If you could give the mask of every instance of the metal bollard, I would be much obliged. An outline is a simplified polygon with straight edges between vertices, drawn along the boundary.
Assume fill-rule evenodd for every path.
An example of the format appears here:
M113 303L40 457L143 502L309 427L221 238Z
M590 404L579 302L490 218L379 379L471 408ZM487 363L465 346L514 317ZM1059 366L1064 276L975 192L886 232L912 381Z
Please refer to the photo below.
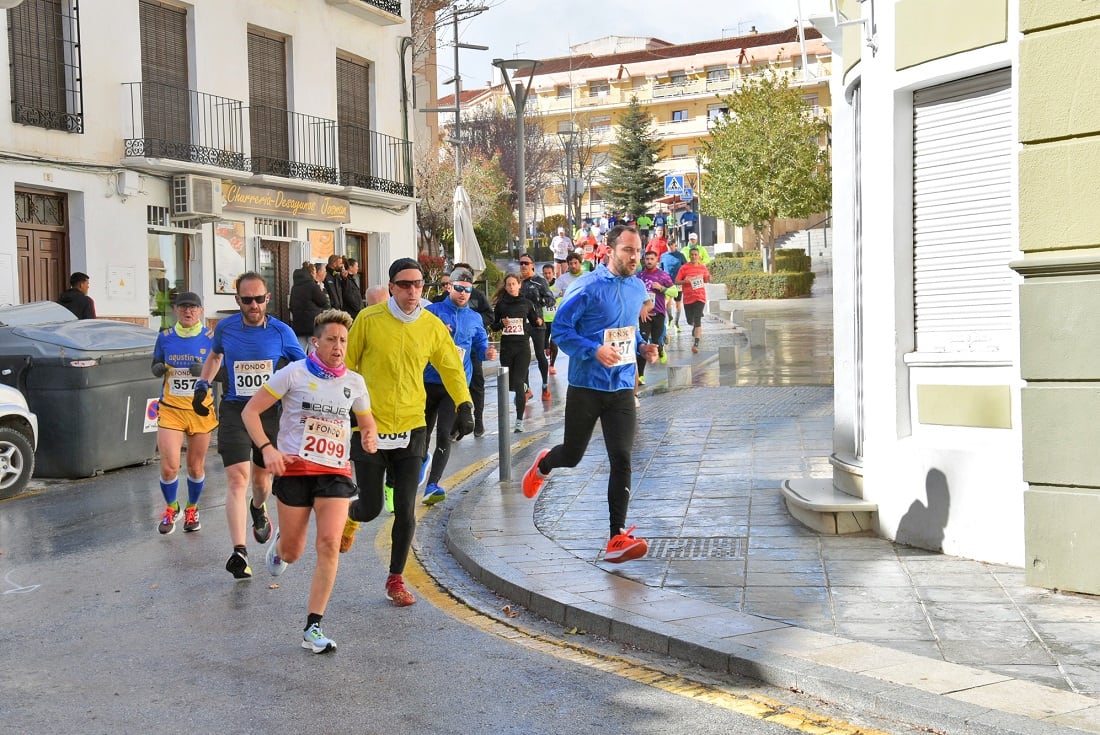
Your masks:
M509 398L509 371L507 367L501 366L497 373L498 431L499 481L511 481L511 449L509 423L511 412Z

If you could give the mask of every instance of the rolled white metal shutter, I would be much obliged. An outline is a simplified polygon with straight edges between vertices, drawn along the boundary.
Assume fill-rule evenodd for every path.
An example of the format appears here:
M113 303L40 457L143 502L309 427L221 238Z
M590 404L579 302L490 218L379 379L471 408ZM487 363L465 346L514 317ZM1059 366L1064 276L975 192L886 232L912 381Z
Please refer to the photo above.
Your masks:
M1009 70L1002 70L914 92L913 214L914 248L914 302L917 352L1002 353L1010 349L1016 283L1008 265L1013 253L1012 187L1012 151L1014 136Z

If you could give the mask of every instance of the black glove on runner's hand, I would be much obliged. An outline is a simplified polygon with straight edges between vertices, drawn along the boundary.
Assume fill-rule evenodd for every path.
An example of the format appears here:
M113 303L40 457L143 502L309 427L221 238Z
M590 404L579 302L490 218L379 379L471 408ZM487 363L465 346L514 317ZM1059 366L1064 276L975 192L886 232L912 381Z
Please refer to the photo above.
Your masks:
M205 417L209 414L209 410L204 403L210 389L210 384L206 381L200 380L195 383L194 396L192 402L193 409L197 415Z
M151 367L151 369L153 376L160 378L164 376L167 371L167 365L163 362L154 362Z
M450 434L450 439L455 442L474 431L475 424L473 416L473 404L468 401L461 404L457 407L456 416L452 430Z

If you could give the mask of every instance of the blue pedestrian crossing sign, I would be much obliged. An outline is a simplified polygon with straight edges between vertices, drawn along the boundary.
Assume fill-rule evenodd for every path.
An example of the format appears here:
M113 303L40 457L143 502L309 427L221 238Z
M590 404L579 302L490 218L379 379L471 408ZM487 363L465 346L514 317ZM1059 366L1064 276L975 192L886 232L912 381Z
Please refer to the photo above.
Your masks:
M684 178L682 174L677 175L666 175L664 181L664 191L666 196L680 196L684 191Z
M685 188L680 195L680 200L684 202L691 202L694 198L694 193L693 188Z

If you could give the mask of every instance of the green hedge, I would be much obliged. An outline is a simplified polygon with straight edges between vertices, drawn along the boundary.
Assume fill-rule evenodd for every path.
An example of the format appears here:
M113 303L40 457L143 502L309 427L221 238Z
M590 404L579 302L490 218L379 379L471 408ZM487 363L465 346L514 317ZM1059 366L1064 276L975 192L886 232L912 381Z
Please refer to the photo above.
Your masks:
M812 259L803 250L787 248L776 250L777 274L763 273L762 255L757 251L751 251L722 254L712 260L708 267L714 281L726 284L728 298L736 300L790 298L810 294L815 276L811 271Z
M720 279L716 278L713 280L725 283L727 287L727 298L735 300L792 298L806 295L811 292L815 275L811 272L794 273L786 272L771 274L756 272L758 273L739 273Z

